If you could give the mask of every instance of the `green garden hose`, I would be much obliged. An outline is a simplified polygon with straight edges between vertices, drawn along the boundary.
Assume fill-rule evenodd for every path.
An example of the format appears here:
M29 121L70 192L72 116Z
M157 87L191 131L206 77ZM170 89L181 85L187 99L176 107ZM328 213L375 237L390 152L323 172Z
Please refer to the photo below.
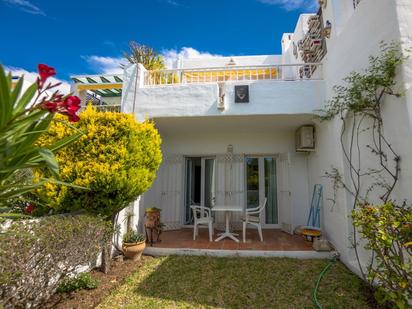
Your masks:
M339 256L339 254L337 253L335 253L332 258L324 269L323 269L318 278L314 289L312 293L312 295L313 301L317 309L323 309L323 308L317 297L317 292L321 281L323 277L334 263L336 262Z

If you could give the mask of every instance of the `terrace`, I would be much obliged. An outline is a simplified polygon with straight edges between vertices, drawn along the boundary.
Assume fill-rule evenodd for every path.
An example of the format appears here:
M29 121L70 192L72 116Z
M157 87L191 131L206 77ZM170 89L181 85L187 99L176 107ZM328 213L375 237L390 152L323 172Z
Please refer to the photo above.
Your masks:
M276 59L272 64L241 66L229 66L192 67L168 70L148 71L141 65L135 65L126 70L128 83L122 89L127 92L122 97L122 107L124 112L134 112L140 121L146 117L149 118L207 116L260 115L313 114L313 111L321 108L324 101L324 81L322 77L322 65L318 63L292 64L275 64L281 60ZM247 87L248 91L247 104L237 104L235 98L236 94L235 88L239 86Z
M184 255L188 254L195 255L223 256L274 257L316 258L326 258L331 257L333 253L329 252L318 252L313 249L311 243L304 240L302 236L288 234L278 229L263 229L263 235L264 241L260 242L257 230L251 229L247 229L247 240L245 243L241 242L235 242L231 239L227 239L220 241L209 241L207 229L200 229L198 237L193 241L193 229L188 228L166 231L161 234L161 242L155 243L151 246L146 246L145 253L154 256L171 255L169 254Z
M120 111L120 106L123 83L123 74L102 74L98 75L76 75L71 77L73 84L73 89L81 98L83 102L91 102L98 110L105 111Z
M72 76L74 92L80 96L83 102L93 101L93 105L103 110L119 110L123 103L123 111L130 112L134 111L139 119L148 118L166 117L218 115L289 114L312 114L314 110L319 109L324 99L324 84L321 63L285 64L276 64L281 60L277 59L269 64L251 65L233 65L201 67L193 67L163 70L148 71L141 65L133 65L126 70L124 74L108 75L110 74ZM234 104L234 87L238 85L246 85L249 89L251 106Z
M306 63L302 64L290 64L268 65L240 66L233 66L201 68L177 69L149 71L143 70L144 73L143 82L144 87L151 86L180 85L206 83L215 83L232 81L251 81L274 80L290 81L301 80L318 80L322 79L322 73L320 69L322 63Z

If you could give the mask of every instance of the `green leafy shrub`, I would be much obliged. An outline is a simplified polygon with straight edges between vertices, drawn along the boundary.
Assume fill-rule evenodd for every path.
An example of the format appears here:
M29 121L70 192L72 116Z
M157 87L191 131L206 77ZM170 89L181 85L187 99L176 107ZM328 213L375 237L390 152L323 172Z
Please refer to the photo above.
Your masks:
M73 187L62 186L55 183L49 183L37 190L36 194L44 204L58 212L82 209L111 218L119 211L127 206L143 193L150 188L162 159L160 147L161 141L160 137L152 122L139 123L135 120L133 115L113 112L99 112L90 106L81 114L81 120L73 126L87 133L78 140L55 154L61 168L60 177L62 181L68 182L90 189L84 190ZM46 144L72 134L75 129L62 125L59 121L55 121L41 140L41 144ZM42 170L37 172L37 177L43 177L48 175L48 170Z
M376 263L370 266L368 270L368 278L370 282L377 283L377 300L382 302L389 301L393 302L400 308L404 308L408 307L408 299L412 300L412 209L407 207L400 207L391 202L377 206L366 205L352 212L354 224L358 229L363 238L367 241L365 248L373 251L376 257Z
M132 230L133 231L129 231L123 235L123 242L126 243L136 243L140 242L145 241L145 236L137 232Z
M7 308L41 307L56 290L60 283L77 269L81 265L87 265L94 266L98 254L104 245L111 239L113 227L107 221L96 216L76 215L78 216L59 215L40 218L35 220L22 220L10 222L8 227L3 226L0 236L0 304Z
M87 272L83 272L85 273L81 273L74 277L65 279L59 286L57 289L57 292L62 293L72 292L84 289L88 289L88 290L97 288L99 283L99 281L91 276L91 274Z

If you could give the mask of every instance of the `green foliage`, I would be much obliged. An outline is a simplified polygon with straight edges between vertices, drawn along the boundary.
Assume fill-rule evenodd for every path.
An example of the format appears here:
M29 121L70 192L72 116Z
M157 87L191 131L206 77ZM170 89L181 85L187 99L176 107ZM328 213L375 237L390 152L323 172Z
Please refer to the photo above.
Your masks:
M382 42L380 55L369 58L369 67L361 73L354 72L344 79L345 85L336 86L334 96L320 115L320 120L330 120L338 116L342 123L342 128L340 138L346 168L343 174L335 168L326 173L326 177L332 178L335 197L338 188L343 188L352 196L353 222L353 229L352 240L360 272L365 280L372 284L377 283L381 295L385 295L385 300L394 301L399 307L406 306L406 298L411 296L411 248L407 243L411 241L411 209L404 206L396 206L390 202L392 193L399 179L400 165L401 159L390 142L385 136L382 110L385 100L388 96L399 97L403 95L402 91L396 89L397 83L396 75L398 68L408 57L404 55L401 45L397 43L386 44ZM366 274L358 252L358 230L367 241L366 249L374 251ZM375 208L370 206L358 207L367 204L371 196L379 196L384 205ZM371 153L377 160L364 160L366 154L365 150Z
M63 280L62 282L57 289L58 294L59 293L63 293L72 292L80 290L87 289L89 290L97 288L100 281L92 277L90 273L87 272L81 273L74 277Z
M163 57L157 53L154 49L148 46L140 44L134 41L129 42L130 53L124 53L124 57L132 64L136 64L139 63L143 65L147 70L157 70L166 69Z
M59 216L44 217L34 220L20 220L10 222L10 226L5 225L0 235L0 303L7 308L41 307L55 291L64 278L71 274L81 265L94 265L98 254L101 250L111 239L113 227L100 217L83 215L71 216Z
M127 232L123 235L123 242L126 243L136 243L140 242L145 241L145 236L137 232L132 230Z
M365 248L374 251L376 258L376 263L370 267L368 276L370 281L378 283L378 295L377 299L383 301L392 301L400 308L404 308L408 307L408 299L412 299L412 208L396 206L394 203L390 202L376 207L369 205L363 206L358 209L353 211L352 215L354 224L359 230L361 234L367 241Z
M395 90L396 81L395 77L397 68L408 58L402 54L400 43L381 43L381 53L377 56L369 56L369 66L363 73L353 72L347 77L342 80L347 84L334 87L335 96L329 101L325 109L319 111L321 120L328 120L332 119L336 116L345 117L347 113L364 114L372 118L380 120L380 107L382 103L382 99L385 94L390 95L400 96L401 92Z
M39 178L35 183L29 177L22 182L17 174L22 171L33 168L38 168L43 167L48 169L49 173L58 178L59 167L53 153L71 143L82 135L76 131L62 139L56 140L51 143L43 144L40 148L36 143L42 133L46 131L55 115L42 108L41 102L37 102L39 97L44 95L44 89L39 88L38 83L34 83L22 94L23 80L22 76L13 87L11 72L7 76L0 64L0 205L3 211L8 211L8 201L13 198L20 195L33 190L44 184L48 179ZM54 86L49 86L50 90Z
M81 119L74 127L87 133L74 143L56 153L56 158L61 167L60 180L90 189L84 190L73 187L68 187L53 183L49 183L34 192L43 204L57 212L69 212L81 209L111 218L119 211L127 206L150 187L155 178L157 170L161 162L160 137L153 123L148 121L140 123L135 120L133 115L109 112L98 112L90 106L80 115ZM47 144L71 135L74 129L61 124L57 116L57 121L53 122L48 132L41 137L40 144ZM41 170L36 173L39 178L49 175L47 171Z

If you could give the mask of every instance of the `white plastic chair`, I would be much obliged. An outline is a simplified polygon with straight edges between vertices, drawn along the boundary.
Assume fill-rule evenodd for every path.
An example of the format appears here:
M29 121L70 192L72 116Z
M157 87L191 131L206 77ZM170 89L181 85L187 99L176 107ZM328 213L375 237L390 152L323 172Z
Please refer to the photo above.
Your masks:
M193 213L194 221L194 225L193 240L196 240L196 236L198 236L198 226L201 225L207 225L209 229L209 241L212 241L213 235L213 217L211 216L211 212L210 208L202 206L193 205L189 207L192 209Z
M244 217L242 217L243 225L243 242L246 242L246 230L247 224L249 224L257 227L259 233L260 239L263 243L262 227L261 224L263 211L265 208L267 200L267 198L265 198L262 204L257 207L253 208L246 209L246 212Z

